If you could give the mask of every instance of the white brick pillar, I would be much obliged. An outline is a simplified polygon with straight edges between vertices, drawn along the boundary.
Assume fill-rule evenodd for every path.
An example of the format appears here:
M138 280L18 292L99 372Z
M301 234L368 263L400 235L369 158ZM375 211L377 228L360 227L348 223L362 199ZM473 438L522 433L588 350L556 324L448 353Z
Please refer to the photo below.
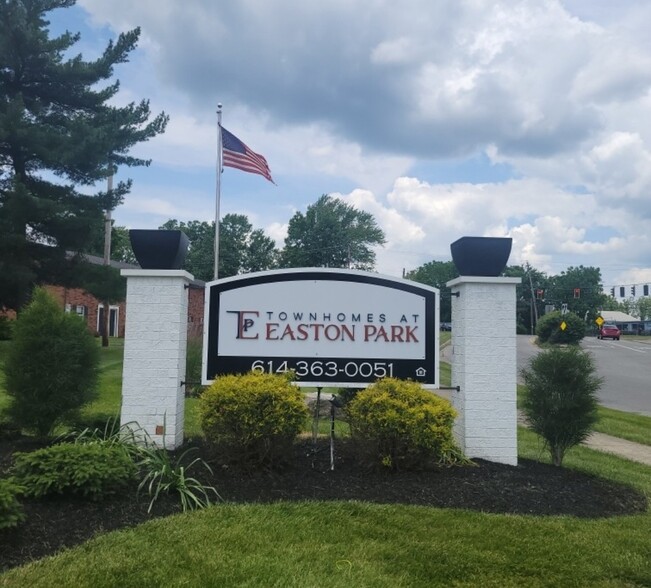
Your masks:
M122 391L121 425L136 421L158 445L173 449L183 444L185 387L180 384L185 380L188 306L188 286L193 277L183 270L122 270L121 274L127 278L126 319Z
M516 328L516 285L520 282L520 278L462 276L447 283L452 291L452 386L459 386L459 391L452 392L452 402L458 414L454 429L455 438L467 456L513 465L517 465L517 405Z

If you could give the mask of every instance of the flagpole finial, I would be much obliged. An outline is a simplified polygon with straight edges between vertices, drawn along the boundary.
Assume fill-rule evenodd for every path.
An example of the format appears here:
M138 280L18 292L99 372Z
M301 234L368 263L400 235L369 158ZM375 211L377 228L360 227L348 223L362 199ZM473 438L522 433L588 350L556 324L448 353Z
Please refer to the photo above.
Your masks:
M217 104L218 111L221 111L222 107L222 103L221 102Z

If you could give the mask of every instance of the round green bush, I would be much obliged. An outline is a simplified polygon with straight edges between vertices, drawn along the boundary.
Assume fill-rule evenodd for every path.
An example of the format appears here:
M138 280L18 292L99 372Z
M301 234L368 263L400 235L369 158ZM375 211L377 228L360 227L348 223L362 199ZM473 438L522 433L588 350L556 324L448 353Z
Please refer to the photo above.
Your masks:
M11 472L16 482L23 487L26 496L35 497L74 494L97 500L114 493L134 481L137 473L136 466L125 449L119 446L112 446L101 443L61 443L28 453L16 453Z
M18 500L18 496L22 493L22 488L9 479L0 479L0 529L15 527L23 521L25 516L22 510L22 506Z
M73 415L82 406L96 397L99 360L99 349L83 319L74 314L66 314L44 289L36 288L32 301L19 315L15 325L5 364L5 388L11 399L8 411L9 416L16 425L35 432L42 437L49 435L57 424Z
M274 465L283 460L297 435L303 430L308 414L303 396L297 388L291 384L291 375L254 373L241 375L229 375L220 377L204 391L199 401L200 423L206 439L233 461L242 463L251 462L268 465Z
M536 334L541 343L560 344L576 344L585 337L586 329L585 322L578 316L571 312L563 314L559 311L555 311L546 314L540 318L536 326ZM564 321L567 328L561 330L561 326Z
M453 440L452 429L456 413L448 401L424 389L417 382L385 378L358 393L346 408L353 436L360 440L359 449L374 461L392 469L412 469L422 467L432 462L449 463L462 459L462 454Z

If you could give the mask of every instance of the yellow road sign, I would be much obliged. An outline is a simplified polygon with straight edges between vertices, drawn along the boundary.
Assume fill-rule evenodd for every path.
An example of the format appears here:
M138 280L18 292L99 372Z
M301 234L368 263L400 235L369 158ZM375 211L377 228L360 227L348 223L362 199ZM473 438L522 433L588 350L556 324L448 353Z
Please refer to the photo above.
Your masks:
M560 325L561 330L563 330L564 331L567 327L567 325L565 321L563 321Z
M595 319L595 323L600 327L605 322L603 318L600 316L599 316Z

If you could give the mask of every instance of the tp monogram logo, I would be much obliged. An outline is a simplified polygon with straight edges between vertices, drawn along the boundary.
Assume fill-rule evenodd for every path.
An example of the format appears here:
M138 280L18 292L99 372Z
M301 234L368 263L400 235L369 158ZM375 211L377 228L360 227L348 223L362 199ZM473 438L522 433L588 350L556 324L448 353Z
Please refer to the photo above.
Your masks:
M249 318L249 316L259 317L259 311L225 311L228 313L237 315L237 339L258 339L260 334L251 335L247 335L247 332L254 326L255 322L253 318Z

